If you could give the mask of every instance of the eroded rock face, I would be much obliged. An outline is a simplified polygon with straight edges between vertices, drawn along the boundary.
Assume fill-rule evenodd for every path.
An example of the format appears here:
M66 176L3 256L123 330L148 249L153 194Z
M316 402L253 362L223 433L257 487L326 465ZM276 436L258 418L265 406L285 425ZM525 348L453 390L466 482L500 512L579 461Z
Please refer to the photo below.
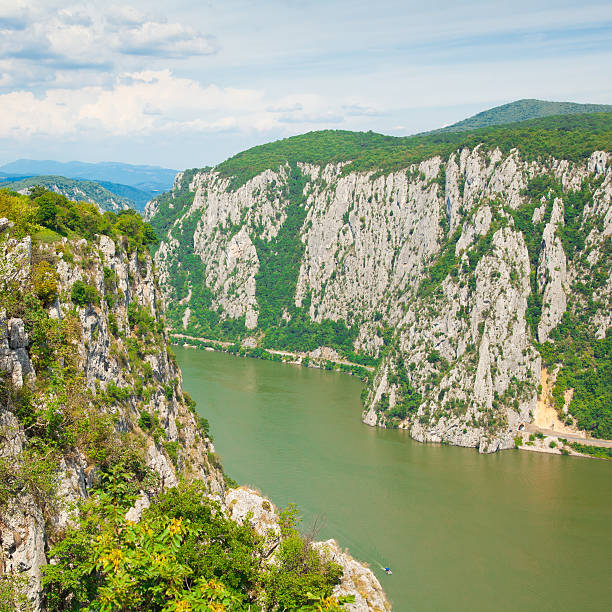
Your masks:
M101 393L111 383L126 393L125 400L103 408L117 417L117 431L138 432L145 447L144 455L149 468L158 475L160 490L177 485L180 476L205 480L212 495L224 492L224 478L217 464L211 464L209 457L214 454L214 446L199 427L183 396L180 370L169 355L166 331L161 328L159 345L149 348L143 360L150 368L150 395L144 405L134 390L133 373L134 364L128 359L128 348L120 332L129 335L128 305L134 303L149 312L155 325L159 326L164 307L150 258L127 253L122 243L116 244L105 235L89 243L83 240L61 242L40 247L46 259L53 262L57 274L59 299L48 308L52 318L64 319L75 306L68 300L75 281L81 280L94 286L102 297L100 303L77 308L79 333L72 347L91 393ZM28 577L28 595L36 611L41 605L41 568L45 565L49 531L59 533L74 520L75 502L86 498L95 480L97 468L78 447L60 460L56 471L55 502L51 506L48 499L37 499L24 492L0 509L0 558L2 571L18 573ZM5 312L0 312L0 375L10 377L15 390L32 383L36 376L30 353L31 341L22 318L8 318ZM21 465L25 438L22 427L10 410L10 406L0 405L0 459L17 468ZM20 241L4 240L2 244L5 266L0 272L0 283L8 284L16 279L28 282L32 264L30 238ZM173 460L161 440L156 441L150 433L139 428L138 419L143 409L157 416L167 442L177 443ZM105 282L105 269L112 272L112 288ZM143 500L133 511L137 516L147 502ZM110 292L113 298L108 303L104 298ZM71 255L70 261L64 256L69 248Z
M343 577L341 582L334 590L334 596L355 595L355 602L346 606L346 610L352 610L356 612L385 612L392 609L386 597L378 580L372 571L364 564L352 558L348 552L342 551L335 540L331 539L326 541L314 543L316 547L325 551L334 562L339 564L343 570Z
M405 427L415 439L473 446L484 452L510 447L517 423L531 421L540 374L540 359L533 342L545 342L559 325L570 303L582 300L575 288L581 282L590 283L590 269L608 270L606 281L594 291L593 302L604 306L593 314L594 335L602 339L611 323L612 280L607 242L612 232L612 174L608 153L595 151L587 161L578 163L562 160L526 161L516 150L506 154L479 146L454 152L447 159L433 158L390 174L345 172L343 164L298 164L304 179L305 217L298 234L303 250L299 263L294 301L314 324L330 318L358 330L353 350L375 358L384 355L370 384L362 419L370 425ZM201 283L211 294L211 309L229 321L245 316L249 338L261 338L256 280L262 268L254 245L277 236L287 217L290 168L282 165L275 171L267 170L233 191L228 180L212 170L195 174L189 186L194 201L177 215L155 258L161 274L160 288L168 300L175 295L170 272L177 265L178 229L189 223L195 224L193 250L202 262L204 273L187 281ZM579 214L585 237L586 266L577 257L570 261L564 247L565 200L586 181L598 184L592 201ZM561 193L554 198L545 192L533 211L532 224L541 233L527 244L525 235L534 228L516 227L514 214L530 204L525 191L534 177L547 177L561 186ZM197 321L197 314L190 308L187 327ZM413 400L404 411L405 397L411 394ZM176 331L184 331L179 317ZM285 309L283 322L291 319Z
M35 378L35 372L30 359L27 349L29 341L22 319L14 318L7 319L6 312L0 310L0 372L4 373L10 377L15 388L19 389L23 387L24 381Z

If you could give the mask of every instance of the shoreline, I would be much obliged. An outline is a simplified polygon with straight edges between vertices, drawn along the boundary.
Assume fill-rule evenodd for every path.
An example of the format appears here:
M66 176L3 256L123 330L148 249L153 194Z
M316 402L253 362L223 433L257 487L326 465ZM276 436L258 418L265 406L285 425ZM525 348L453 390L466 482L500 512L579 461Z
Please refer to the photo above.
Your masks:
M170 332L170 337L173 344L187 348L194 348L226 353L242 357L246 357L312 368L346 373L367 380L370 374L375 371L375 367L360 364L336 357L335 352L325 348L309 352L295 352L261 348L230 342L197 337L178 333Z
M346 373L356 376L365 381L376 368L344 360L333 358L333 355L321 356L322 349L318 349L318 355L313 357L312 353L284 351L248 346L230 342L197 337L178 333L170 333L172 344L183 347L218 352L279 363ZM524 451L598 459L612 460L612 441L604 441L586 438L575 439L570 441L558 432L539 431L532 422L525 430L518 431L515 440L515 449ZM600 456L579 451L575 444L584 448L590 447L600 451ZM602 456L608 452L611 456Z
M544 433L540 431L528 431L524 430L519 432L515 438L515 448L523 451L589 458L590 459L612 460L612 441L600 440L593 439L569 440L561 434L554 434Z

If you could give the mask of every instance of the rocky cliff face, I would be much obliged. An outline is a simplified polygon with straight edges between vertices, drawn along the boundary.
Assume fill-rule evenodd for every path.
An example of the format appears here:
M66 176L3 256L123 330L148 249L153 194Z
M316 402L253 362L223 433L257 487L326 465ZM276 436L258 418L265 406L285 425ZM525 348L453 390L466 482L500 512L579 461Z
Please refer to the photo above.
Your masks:
M447 157L435 156L396 172L348 172L344 164L280 164L239 185L216 169L179 175L171 194L151 203L148 214L165 235L155 256L162 291L175 305L169 314L175 331L296 351L326 344L354 360L378 364L364 398L363 420L370 425L403 427L420 441L443 441L489 452L510 447L519 424L533 420L542 362L538 344L569 334L561 324L588 307L590 320L579 323L603 340L610 325L610 256L612 169L609 154L596 150L584 162L550 158L533 162L515 149L504 155L499 149L480 147L458 149Z
M164 304L150 255L123 236L114 240L103 234L91 240L66 238L47 243L11 233L12 223L0 217L0 286L4 292L0 317L0 579L4 597L22 593L35 610L45 609L42 577L49 547L60 540L68 527L76 523L78 503L87 499L116 465L135 476L129 481L139 498L125 517L137 522L152 498L178 484L179 479L204 481L208 494L224 503L229 516L240 523L248 517L264 536L262 516L253 509L271 508L270 525L278 537L278 513L270 502L241 488L227 492L222 468L212 443L193 410L193 400L183 391L181 373L169 348L164 319ZM390 610L375 574L330 543L326 545L327 554L347 572L336 594L356 594L357 600L348 610ZM237 512L247 506L251 514Z
M226 486L211 441L199 426L181 386L181 374L169 350L163 320L163 301L154 277L151 257L127 252L122 241L116 243L105 235L93 241L69 240L32 247L31 238L15 239L0 235L3 289L8 281L26 284L43 261L55 272L59 295L48 308L50 334L41 339L41 327L33 326L30 312L18 317L0 311L0 370L6 378L0 408L0 460L4 497L0 514L0 560L2 573L27 577L27 596L37 609L40 605L41 569L46 563L46 549L72 520L75 502L87 498L89 490L99 479L107 454L118 451L119 444L130 445L148 473L154 490L163 490L176 484L180 476L204 479L212 494L221 494ZM50 410L57 408L57 419L66 419L71 408L82 410L76 417L104 439L92 440L86 430L61 451L49 451L53 461L44 485L36 480L39 463L33 461L28 439L34 424L16 407L16 398L29 393L34 402L47 402ZM41 376L36 364L42 360L41 346L52 343L62 324L69 323L72 330L64 365L72 358L81 376L69 386L69 397L62 397L61 387L50 386L38 395L36 378ZM69 298L78 280L94 288L101 299L78 307ZM145 335L132 318L134 311L153 328ZM142 503L147 504L147 489L142 489ZM9 223L4 218L2 230L8 230Z

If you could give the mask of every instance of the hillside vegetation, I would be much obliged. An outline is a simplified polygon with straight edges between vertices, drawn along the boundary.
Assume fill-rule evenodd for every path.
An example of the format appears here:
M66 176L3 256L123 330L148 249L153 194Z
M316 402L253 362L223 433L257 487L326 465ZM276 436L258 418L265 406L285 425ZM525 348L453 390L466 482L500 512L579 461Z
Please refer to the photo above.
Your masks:
M252 148L237 155L216 166L215 170L225 177L230 178L232 188L236 188L266 169L273 169L285 163L294 164L298 162L321 165L349 162L343 171L374 171L383 175L435 156L447 157L457 149L474 147L479 144L489 149L497 146L504 154L516 147L527 159L550 157L575 161L586 158L595 150L612 151L612 112L575 115L557 116L531 120L507 126L486 127L467 132L437 132L407 137L396 137L367 132L354 132L331 130L308 133Z
M232 507L223 506L226 479L208 433L208 421L196 415L193 400L182 390L180 373L171 353L148 246L157 241L153 230L134 210L100 213L94 205L74 202L37 186L29 197L0 189L0 423L0 504L2 572L0 576L0 608L8 610L139 610L143 611L236 610L338 610L354 597L331 597L344 570L297 530L298 516L294 506L280 513L259 496L250 496L277 521L263 534L249 521L232 520Z
M612 112L612 105L594 104L581 104L569 102L555 102L532 99L523 99L486 110L466 119L439 130L445 132L457 132L491 126L509 124L537 118L559 115Z

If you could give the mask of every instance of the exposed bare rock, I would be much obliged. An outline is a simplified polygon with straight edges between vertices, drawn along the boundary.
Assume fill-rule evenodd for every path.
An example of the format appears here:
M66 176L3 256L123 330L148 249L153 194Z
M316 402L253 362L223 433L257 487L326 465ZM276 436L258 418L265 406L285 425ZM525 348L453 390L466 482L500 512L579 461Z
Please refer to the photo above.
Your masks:
M371 425L403 427L417 440L450 442L488 452L512 446L517 424L533 419L541 364L535 341L549 341L571 304L581 300L574 287L590 283L594 271L605 277L594 290L593 335L602 339L612 322L609 237L612 233L612 174L608 153L597 151L580 163L564 159L525 159L517 149L505 153L482 146L457 150L444 159L437 156L392 172L347 172L346 163L301 164L303 221L294 247L300 262L292 301L311 324L332 320L355 331L354 352L381 360L368 388L362 420ZM194 201L178 212L155 257L160 271L162 292L168 300L181 300L174 326L197 337L198 314L179 287L173 286L171 271L180 268L178 238L185 227L194 225L193 250L203 265L201 275L186 274L190 290L197 284L212 297L209 309L222 321L237 322L245 316L245 337L263 339L257 281L263 274L257 246L277 236L287 217L292 170L288 164L267 170L234 189L231 180L212 169L194 174L188 186ZM594 185L593 200L577 213L585 244L584 253L571 259L566 251L570 238L563 228L566 202L586 185ZM528 186L541 180L554 182L556 192L544 189L532 203ZM279 326L292 322L287 307L280 310ZM532 227L517 226L519 215L529 214ZM186 194L177 189L171 197L177 201ZM404 407L407 394L412 398L408 411Z
M123 243L115 244L108 236L100 236L96 241L66 240L38 247L46 259L55 262L60 299L49 307L50 317L63 320L75 306L69 300L73 284L79 279L94 286L102 297L112 294L110 300L78 308L78 338L72 346L91 394L102 393L111 383L126 393L125 400L104 408L116 416L116 431L137 433L144 444L146 465L158 476L160 490L175 486L181 476L205 480L211 493L220 494L224 491L224 478L218 466L209 461L215 447L199 427L183 396L180 371L168 352L168 339L165 329L159 326L159 345L149 348L142 361L150 368L150 392L145 409L157 416L166 440L177 445L173 462L162 440L156 442L151 434L141 431L137 424L142 402L134 393L135 364L129 362L127 345L119 331L129 335L128 306L133 303L147 310L157 325L163 313L163 300L155 278L151 258L127 252ZM2 508L0 519L0 555L6 572L16 572L28 577L28 595L36 611L40 609L41 569L46 563L48 531L60 532L74 520L76 502L85 498L95 481L96 465L77 447L59 461L55 477L55 501L36 498L25 492ZM20 389L36 377L30 354L31 342L22 318L7 318L6 312L0 312L0 374L11 377L14 388ZM0 272L0 283L29 282L32 252L30 238L19 241L10 238L2 242L2 261L6 264ZM0 408L0 457L19 469L25 438L21 425L3 404ZM112 287L105 285L105 269L113 272ZM142 511L144 501L133 510L135 516ZM68 249L71 258L64 257Z
M391 606L386 597L378 580L372 571L364 564L352 558L348 552L342 551L335 540L331 539L326 541L315 543L316 547L326 552L334 562L338 563L343 568L343 577L341 582L334 590L333 594L336 596L355 595L355 602L347 605L345 609L357 612L385 612L391 610Z

